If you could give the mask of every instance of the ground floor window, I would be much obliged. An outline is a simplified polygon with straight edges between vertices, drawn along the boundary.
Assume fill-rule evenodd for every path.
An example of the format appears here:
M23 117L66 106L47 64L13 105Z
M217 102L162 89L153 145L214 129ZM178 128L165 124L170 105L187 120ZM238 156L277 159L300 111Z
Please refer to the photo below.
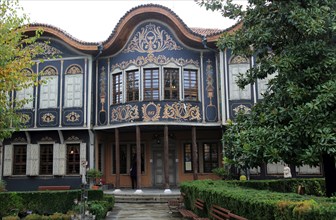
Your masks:
M204 169L204 173L211 173L212 171L212 169L216 168L219 166L218 161L218 147L216 143L204 143L203 146L203 159Z
M131 166L136 155L136 144L120 144L119 156L120 168L120 174L128 174L130 170ZM145 148L143 144L141 144L141 171L142 173L145 171L144 168L144 156ZM115 145L113 145L113 156L112 154L113 160L113 174L117 173L116 172L116 166L115 149Z
M186 144L184 144L184 172L189 173L187 172L191 172L193 171L192 160L192 144L188 143Z
M40 174L45 175L52 175L53 173L53 144L40 144Z
M26 175L26 170L27 152L27 146L25 145L14 145L14 152L13 169L13 175Z
M80 172L80 144L67 144L67 174L79 174Z

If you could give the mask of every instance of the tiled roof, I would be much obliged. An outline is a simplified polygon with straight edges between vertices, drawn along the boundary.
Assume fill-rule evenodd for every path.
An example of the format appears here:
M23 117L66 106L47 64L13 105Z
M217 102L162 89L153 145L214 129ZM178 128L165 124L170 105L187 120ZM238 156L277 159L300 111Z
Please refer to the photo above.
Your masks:
M224 31L225 30L213 28L201 28L195 27L197 28L191 27L190 29L194 32L200 35L205 36L211 36L223 33Z

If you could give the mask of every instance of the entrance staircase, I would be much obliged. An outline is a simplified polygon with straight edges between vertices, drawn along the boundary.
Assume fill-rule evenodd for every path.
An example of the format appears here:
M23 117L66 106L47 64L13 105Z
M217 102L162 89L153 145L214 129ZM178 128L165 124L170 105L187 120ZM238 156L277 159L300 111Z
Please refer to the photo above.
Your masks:
M104 193L107 194L113 194L115 197L115 202L118 203L165 203L169 200L174 199L176 199L180 197L180 190L178 189L173 189L169 191L161 189L152 189L144 188L146 189L136 190L129 189L113 190L105 190Z

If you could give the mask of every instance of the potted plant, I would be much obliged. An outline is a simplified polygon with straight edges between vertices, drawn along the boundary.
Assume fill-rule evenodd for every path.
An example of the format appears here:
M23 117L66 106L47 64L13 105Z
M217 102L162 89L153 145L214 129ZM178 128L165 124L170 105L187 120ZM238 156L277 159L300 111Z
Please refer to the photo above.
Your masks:
M93 168L94 169L91 169L87 170L86 174L88 179L89 179L89 182L92 189L97 189L99 188L100 180L101 176L102 178L102 172L98 170Z

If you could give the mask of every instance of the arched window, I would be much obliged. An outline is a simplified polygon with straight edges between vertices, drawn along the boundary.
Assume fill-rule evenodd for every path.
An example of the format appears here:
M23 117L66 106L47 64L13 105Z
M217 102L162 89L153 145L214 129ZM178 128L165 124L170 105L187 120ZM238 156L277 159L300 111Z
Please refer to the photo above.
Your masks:
M25 100L23 106L22 104L22 108L26 109L30 109L33 108L33 102L34 86L32 85L26 88L22 88L21 90L16 91L16 99L17 101L21 101ZM26 78L27 77L31 78L33 71L30 69L26 68L21 71L25 74Z
M230 100L236 100L251 99L251 85L246 85L244 89L240 89L237 84L236 82L240 73L242 74L246 73L249 68L250 70L250 64L249 59L243 56L235 56L231 58L229 65L229 83L230 91L229 89L230 95L229 94Z
M67 69L65 73L65 82L64 103L64 107L81 107L82 105L83 85L83 72L81 67L77 65L72 65L67 68Z
M40 88L40 108L55 108L57 107L58 89L58 72L56 68L52 66L48 66L43 69L42 74L41 80L44 81L41 85Z

